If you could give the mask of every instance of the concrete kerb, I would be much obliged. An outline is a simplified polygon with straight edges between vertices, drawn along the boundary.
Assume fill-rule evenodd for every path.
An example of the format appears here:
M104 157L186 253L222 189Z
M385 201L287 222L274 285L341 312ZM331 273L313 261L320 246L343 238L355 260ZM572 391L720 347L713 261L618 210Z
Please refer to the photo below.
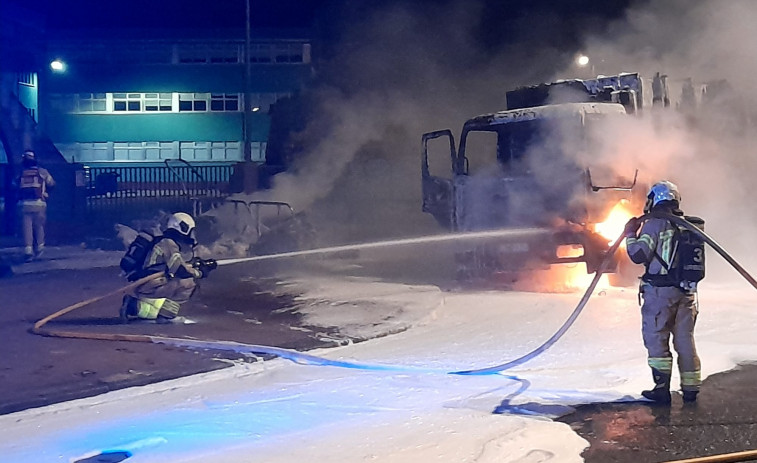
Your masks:
M14 275L32 274L58 270L75 270L96 268L117 267L124 251L108 251L97 249L90 249L74 245L67 246L50 246L45 248L41 256L29 262L24 262L24 247L0 247L0 264L9 265Z

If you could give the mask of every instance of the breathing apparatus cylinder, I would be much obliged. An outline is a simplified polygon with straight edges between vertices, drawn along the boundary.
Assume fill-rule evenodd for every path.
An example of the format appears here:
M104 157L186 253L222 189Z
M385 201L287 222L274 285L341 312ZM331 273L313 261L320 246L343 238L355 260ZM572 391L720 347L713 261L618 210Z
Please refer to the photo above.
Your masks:
M678 245L678 277L681 287L685 290L695 290L697 283L705 277L705 258L704 241L699 235L688 229L681 230ZM691 216L685 216L684 219L701 231L704 232L705 221L699 217Z

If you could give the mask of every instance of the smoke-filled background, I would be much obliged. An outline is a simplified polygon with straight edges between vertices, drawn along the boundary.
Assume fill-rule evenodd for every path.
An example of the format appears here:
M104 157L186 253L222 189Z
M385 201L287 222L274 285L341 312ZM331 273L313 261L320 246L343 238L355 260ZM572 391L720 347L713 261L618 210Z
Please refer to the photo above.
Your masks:
M594 146L578 160L616 168L624 175L638 168L644 180L669 179L680 185L684 212L706 218L706 230L745 264L753 264L751 238L757 218L751 207L752 179L757 168L752 148L752 67L757 67L753 24L757 23L757 3L749 0L723 1L670 0L649 2L602 2L602 7L590 8L591 2L510 2L504 1L380 2L378 6L347 6L339 2L326 5L319 24L322 41L316 86L301 97L306 123L287 141L299 151L290 171L277 177L266 198L290 202L297 211L304 211L315 226L323 245L440 232L441 228L421 208L420 154L422 133L450 127L458 138L463 121L476 115L506 109L505 92L516 87L567 78L588 78L593 74L636 72L649 79L658 71L668 76L672 108L615 121L598 133ZM699 106L687 113L676 107L685 78L691 78ZM449 160L431 158L431 171L438 175L449 174ZM578 68L573 60L578 52L590 57L591 68Z

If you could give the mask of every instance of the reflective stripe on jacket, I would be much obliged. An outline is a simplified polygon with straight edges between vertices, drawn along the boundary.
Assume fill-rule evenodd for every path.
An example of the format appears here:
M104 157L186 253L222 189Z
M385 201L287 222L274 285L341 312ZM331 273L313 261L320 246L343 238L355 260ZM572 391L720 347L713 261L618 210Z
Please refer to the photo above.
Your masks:
M676 228L667 220L659 218L651 218L646 221L642 227L638 237L629 237L626 241L626 247L629 257L634 263L646 265L647 273L651 275L666 275L672 264L676 244L675 239Z
M144 267L156 268L154 266L161 264L165 265L167 273L171 276L178 276L182 278L190 277L195 278L200 278L202 273L187 263L182 255L181 248L174 240L165 237L153 246L148 258L145 262Z

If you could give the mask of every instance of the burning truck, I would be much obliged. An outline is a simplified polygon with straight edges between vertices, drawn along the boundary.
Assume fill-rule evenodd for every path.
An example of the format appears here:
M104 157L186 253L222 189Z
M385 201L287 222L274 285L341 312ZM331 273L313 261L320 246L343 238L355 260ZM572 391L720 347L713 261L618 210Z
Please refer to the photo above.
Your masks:
M464 122L457 146L452 131L448 129L425 133L422 137L422 181L423 211L432 215L440 225L455 233L506 228L537 228L541 233L515 239L468 243L456 252L459 277L465 279L491 278L498 273L516 274L521 271L558 264L585 264L587 273L594 273L604 258L612 242L619 237L628 218L642 210L648 185L639 178L637 169L619 173L600 165L593 165L591 157L593 138L607 122L621 123L641 111L646 106L669 106L665 76L656 75L646 96L645 82L636 72L587 80L569 80L520 88L507 92L507 110L475 117ZM638 269L631 265L624 252L616 255L610 283L627 285L636 279Z

